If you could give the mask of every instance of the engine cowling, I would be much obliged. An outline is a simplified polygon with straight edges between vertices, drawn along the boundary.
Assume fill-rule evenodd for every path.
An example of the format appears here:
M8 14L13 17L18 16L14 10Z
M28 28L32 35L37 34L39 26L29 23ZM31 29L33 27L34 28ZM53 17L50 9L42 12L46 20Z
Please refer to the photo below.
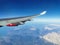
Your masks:
M8 26L17 26L21 24L18 22L14 23L12 23L5 25Z
M16 26L24 24L24 22L15 22L17 23L12 23L5 25L8 26Z
M7 24L6 26L17 26L17 24L13 23L9 23L11 24Z

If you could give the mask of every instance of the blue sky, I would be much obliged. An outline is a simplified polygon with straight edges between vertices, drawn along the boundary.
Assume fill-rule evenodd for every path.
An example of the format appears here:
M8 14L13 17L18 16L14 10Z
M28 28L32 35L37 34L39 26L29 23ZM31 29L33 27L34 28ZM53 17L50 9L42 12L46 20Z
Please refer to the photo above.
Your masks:
M43 16L39 17L42 18L53 18L58 19L56 18L60 19L60 0L0 0L0 18L9 17L13 17L26 16L30 16L35 14L39 14L41 12L45 10L46 11L48 12Z

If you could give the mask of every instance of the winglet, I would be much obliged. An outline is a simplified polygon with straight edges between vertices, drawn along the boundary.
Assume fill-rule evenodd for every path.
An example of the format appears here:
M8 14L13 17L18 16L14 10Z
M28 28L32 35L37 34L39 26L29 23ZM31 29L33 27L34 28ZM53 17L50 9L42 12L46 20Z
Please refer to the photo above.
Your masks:
M47 11L44 11L39 14L33 16L31 17L41 16L47 13Z
M44 11L39 14L42 15L46 14L47 11Z

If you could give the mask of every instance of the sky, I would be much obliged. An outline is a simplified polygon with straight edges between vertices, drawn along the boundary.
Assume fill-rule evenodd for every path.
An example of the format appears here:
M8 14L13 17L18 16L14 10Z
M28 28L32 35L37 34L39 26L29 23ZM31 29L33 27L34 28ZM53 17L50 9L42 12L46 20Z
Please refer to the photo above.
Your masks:
M52 19L60 19L60 0L0 0L0 18L4 18L7 17L5 18L12 17L16 17L23 16L21 17L25 16L29 16L38 14L43 11L47 11L47 13L43 16L37 17L40 18L44 18L49 19L47 18Z

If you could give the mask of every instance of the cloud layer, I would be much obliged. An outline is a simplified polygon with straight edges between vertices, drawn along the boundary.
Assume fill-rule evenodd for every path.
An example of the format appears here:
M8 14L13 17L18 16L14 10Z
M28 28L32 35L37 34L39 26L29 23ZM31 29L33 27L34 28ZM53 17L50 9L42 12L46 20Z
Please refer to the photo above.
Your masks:
M60 45L60 34L53 32L52 33L48 33L48 34L43 36L42 38L50 42L55 44Z
M58 24L52 24L45 26L44 29L47 30L52 30L60 28L60 25Z

